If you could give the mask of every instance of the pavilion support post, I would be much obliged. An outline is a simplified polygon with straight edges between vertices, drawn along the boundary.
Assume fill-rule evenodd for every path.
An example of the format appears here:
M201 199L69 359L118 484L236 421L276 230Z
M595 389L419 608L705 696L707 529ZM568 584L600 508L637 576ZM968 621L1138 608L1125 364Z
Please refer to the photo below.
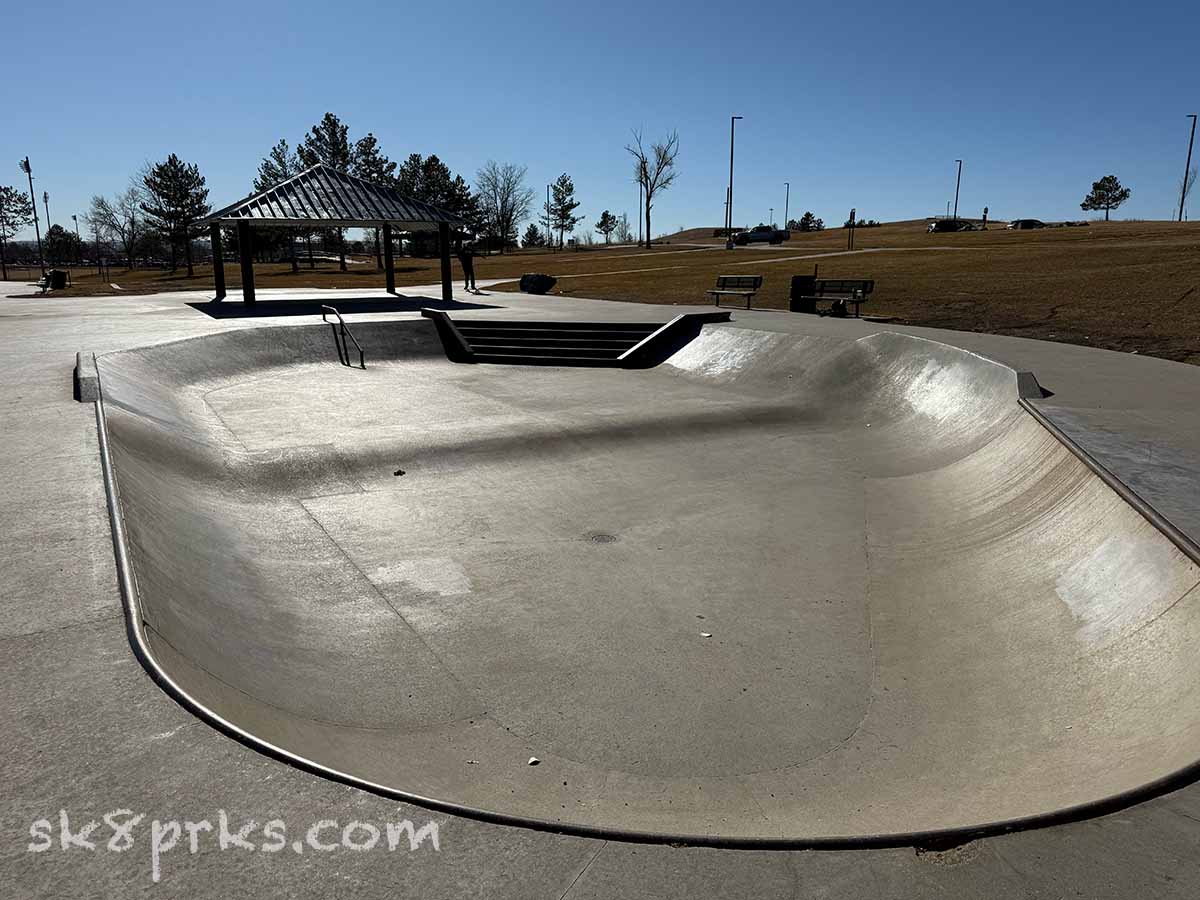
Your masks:
M243 302L247 305L253 305L255 301L252 236L252 230L248 221L240 220L237 224L243 298Z
M449 303L453 301L453 293L450 254L450 236L448 223L439 223L438 228L440 257L441 261L442 300Z
M210 233L213 263L215 294L215 300L222 300L226 295L226 288L221 227L219 222L215 222L210 225Z
M393 262L392 227L390 223L383 223L382 228L383 254L386 283L386 289L389 294L395 294L395 276Z

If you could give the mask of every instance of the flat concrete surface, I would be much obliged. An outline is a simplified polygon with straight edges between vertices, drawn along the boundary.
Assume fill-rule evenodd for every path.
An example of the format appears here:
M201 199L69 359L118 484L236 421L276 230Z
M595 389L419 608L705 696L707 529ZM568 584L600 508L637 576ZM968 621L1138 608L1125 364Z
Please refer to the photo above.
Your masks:
M259 652L243 654L235 692L248 706L266 703L298 719L376 731L383 717L412 726L469 720L481 696L485 721L503 716L523 754L531 739L544 750L541 767L476 761L480 781L523 778L520 801L543 801L565 747L592 767L612 772L646 758L660 781L692 765L709 767L714 780L737 763L738 752L776 773L772 753L810 754L841 727L804 711L792 680L766 670L772 656L796 666L820 702L853 707L862 685L835 660L819 658L819 628L838 649L855 645L851 617L805 611L797 661L778 626L790 607L763 586L787 582L790 565L819 559L841 577L853 572L854 545L842 561L819 537L865 536L885 559L883 596L930 597L944 585L986 587L984 574L953 564L965 554L1004 547L1021 493L1010 482L1041 482L1026 498L1025 522L1043 528L1046 542L1031 549L1028 531L1002 554L1010 570L1029 566L1029 558L1109 560L1109 580L1129 572L1142 582L1119 595L1146 598L1145 586L1190 578L1187 566L1153 563L1158 535L1142 533L1127 508L1107 505L1103 494L1052 446L1033 452L1023 425L989 419L981 439L972 428L940 450L936 465L913 464L895 409L869 409L874 430L869 444L854 430L855 420L771 399L788 395L786 380L733 377L731 365L687 364L641 374L657 390L698 407L644 407L645 418L665 421L630 432L618 426L639 409L624 390L607 388L596 403L595 372L574 373L559 395L515 371L482 384L456 383L437 374L449 365L432 357L377 366L390 379L372 422L367 404L351 402L365 382L334 366L296 358L268 370L260 398L239 374L213 372L222 386L194 407L189 390L174 405L155 407L153 391L127 393L110 420L131 472L139 446L155 450L136 462L185 490L176 513L214 489L212 525L195 540L217 540L252 522L262 508L274 515L292 498L295 520L265 518L272 536L245 557L240 577L272 597L271 575L291 570L300 545L334 555L313 557L309 569L318 580L323 569L335 574L288 619L268 605L225 609L243 617L244 633L225 635ZM88 301L5 301L2 364L14 400L5 409L4 501L18 551L6 557L5 708L12 712L5 739L4 794L9 798L0 877L18 886L17 896L151 891L144 832L135 854L58 850L33 855L25 849L31 822L67 807L82 820L124 806L155 817L213 817L218 806L237 819L280 817L294 830L324 818L441 822L441 850L407 853L399 866L386 852L264 855L231 849L166 857L158 890L168 895L222 895L230 891L320 896L709 896L798 893L839 896L1194 896L1196 789L1186 789L1096 820L982 840L940 855L910 849L801 853L666 848L545 834L484 824L397 804L281 766L200 724L165 697L131 657L120 617L90 408L70 400L70 373L76 348L105 352L266 323L275 320L213 319L181 304L181 296ZM884 703L880 715L904 726L907 714L942 712L955 695L980 690L983 706L954 739L997 756L1039 746L1058 778L1001 770L977 797L966 797L963 815L1008 803L1012 779L1063 780L1062 791L1137 781L1150 769L1169 769L1190 740L1162 711L1179 703L1187 684L1165 685L1187 653L1174 651L1170 634L1142 653L1139 683L1119 670L1137 657L1138 635L1163 626L1188 607L1179 602L1162 616L1138 604L1145 627L1132 633L1124 614L1082 620L1060 599L1062 621L1030 629L1029 607L977 624L991 640L1029 654L1043 641L1073 639L1077 653L1044 651L1029 676L1044 686L1057 673L1066 680L1055 692L1088 717L1022 722L1023 704L988 694L988 685L946 671L970 671L978 654L994 661L1004 650L983 640L953 653L952 633L933 643L952 655L925 660L922 690ZM573 577L557 591L538 576L560 572L562 560L596 571L594 581L622 579L648 595L646 609L624 602L620 613L636 634L582 604L564 606L557 636L589 671L608 666L624 706L611 712L617 720L636 704L721 750L726 744L696 725L712 712L707 703L688 716L653 691L685 684L672 667L692 668L713 705L770 737L763 747L741 733L727 736L733 750L699 761L687 742L641 739L646 753L593 726L603 690L581 683L491 678L488 668L544 609L522 608L519 598L532 583L544 586L538 600L571 602L597 584ZM1111 401L1118 409L1169 409L1171 398L1195 398L1197 370L1127 356L982 336L923 333L1021 367L1032 368L1055 394L1045 406L1092 411ZM763 496L775 527L814 530L808 495L823 503L857 490L871 527L849 519L816 522L816 544L807 546L756 522L749 514L762 485L783 475L786 457L818 444L847 454L847 472L796 471L782 497ZM778 314L734 314L751 342L852 344L882 327ZM716 506L731 512L702 551L756 528L765 541L789 541L803 559L734 560L731 572L700 554L685 558ZM508 315L665 319L672 310L549 298L499 297ZM556 507L538 504L537 480L513 483L515 447L536 476L549 477L571 457L609 491L590 497L586 487L559 477ZM629 498L628 481L691 448L725 453L725 462L689 457L684 478L652 487L661 508ZM636 545L637 525L621 515L661 523L670 518L681 485L703 478L714 484L690 510L677 510L675 543ZM794 731L775 723L763 696L725 698L715 677L748 665L746 673L794 710ZM887 688L889 671L912 678L902 609L884 611L886 641L874 644ZM474 405L482 433L464 440L464 425L439 419L419 405L420 397ZM404 494L426 510L453 492L463 506L443 521L421 523L397 509ZM1111 429L1108 442L1150 440L1189 453L1187 422L1172 433L1164 415L1157 433L1139 436ZM164 629L199 627L213 610L161 604L156 613ZM461 562L472 596L510 616L492 616L461 601L464 581L419 561L455 557ZM321 660L340 656L357 689L335 701ZM667 569L677 588L650 582L633 566L652 554L672 553ZM976 519L956 507L955 494L969 488L998 503L991 515ZM948 566L936 572L904 570L915 542L923 553L941 551ZM663 643L663 668L639 681L628 673L639 655ZM379 505L391 531L354 530L371 517L353 511L348 497ZM914 792L917 814L954 815L958 800L939 810L935 789ZM923 766L921 754L894 753L891 765L944 779L944 770ZM164 431L181 444L193 443L166 467L154 460ZM1138 752L1138 706L1145 705L1146 721L1157 723L1157 741ZM290 685L271 684L261 667L275 657L294 674ZM421 555L397 559L391 533L414 541L424 535ZM424 651L436 657L413 699L398 688L415 680ZM1063 503L1089 520L1089 528L1058 530ZM309 397L289 396L282 382L270 383L287 371L311 388ZM171 489L145 493L143 510L170 508ZM267 400L304 403L312 413L289 419ZM575 667L536 656L528 662L553 677ZM1032 573L1029 594L1050 610L1051 590ZM967 476L954 472L991 451L997 459ZM311 523L347 530L309 543ZM696 613L679 597L691 590L712 602ZM488 546L497 530L521 536L513 546ZM757 590L738 604L724 582ZM706 615L699 625L673 627L676 615ZM1124 746L1108 767L1097 765L1097 753ZM451 608L458 627L438 630L437 618ZM341 408L345 427L314 421ZM540 424L535 448L515 441ZM463 681L448 691L437 664ZM504 504L522 500L534 514L523 517ZM215 459L239 463L220 474L208 466ZM161 543L170 547L171 519L162 519ZM395 652L403 662L388 669L380 655ZM925 730L910 719L906 736L917 739ZM1103 609L1085 599L1077 610L1090 615ZM213 572L194 568L191 589ZM321 625L352 623L354 636ZM1121 543L1148 549L1150 564ZM402 619L413 634L380 624ZM313 319L291 315L285 324L308 325ZM640 537L667 537L643 524ZM418 428L405 427L403 416L419 415ZM981 470L997 474L995 483L976 478ZM269 636L265 619L286 630ZM793 801L794 823L808 819ZM555 721L564 707L576 721ZM142 540L151 543L151 528L142 525Z

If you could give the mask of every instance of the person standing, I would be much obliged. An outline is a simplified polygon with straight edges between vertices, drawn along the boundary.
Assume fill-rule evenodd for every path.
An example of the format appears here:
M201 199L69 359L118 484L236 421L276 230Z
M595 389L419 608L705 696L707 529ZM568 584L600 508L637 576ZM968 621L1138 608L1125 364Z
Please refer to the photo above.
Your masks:
M468 291L473 293L477 291L473 264L474 258L474 252L468 243L463 242L460 247L457 255L463 270L464 284L464 288Z

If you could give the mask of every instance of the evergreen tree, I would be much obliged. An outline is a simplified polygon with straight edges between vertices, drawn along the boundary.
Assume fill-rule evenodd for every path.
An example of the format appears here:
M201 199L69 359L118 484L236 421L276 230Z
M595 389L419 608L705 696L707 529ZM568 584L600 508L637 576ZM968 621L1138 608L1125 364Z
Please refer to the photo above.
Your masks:
M396 164L380 151L377 138L369 131L365 136L359 139L354 145L352 169L357 176L378 185L395 188L396 178ZM381 251L381 229L374 228L374 245L378 271L383 269L383 261Z
M354 151L348 137L348 127L333 113L327 112L319 123L308 132L297 148L297 153L305 168L323 164L339 172L350 173L354 163ZM343 228L332 229L336 239L341 271L346 271L345 244Z
M300 173L305 168L296 151L291 149L286 139L281 139L261 162L253 184L254 191L267 191ZM299 268L294 242L296 231L292 229L274 229L268 234L260 234L254 243L256 248L261 247L265 239L271 243L286 243L293 273L298 272ZM311 243L312 231L307 230L299 232L307 244L310 268L315 268Z
M1120 182L1115 175L1108 175L1093 183L1091 191L1080 205L1083 211L1105 210L1105 221L1109 221L1109 212L1123 204L1131 196L1131 190L1122 186Z
M619 223L618 219L607 210L604 210L601 214L596 223L595 229L604 236L606 245L610 242L610 237L613 232L617 230Z
M56 224L50 227L45 236L45 242L46 254L51 263L74 262L79 256L80 240L76 234L60 225Z
M399 167L396 177L396 188L403 194L413 199L432 204L463 219L468 230L478 233L486 230L481 215L478 197L473 193L469 184L459 175L454 175L444 163L434 154L424 158L418 153L412 153Z
M572 178L566 173L562 173L551 186L552 196L550 212L554 228L559 232L559 247L563 245L563 234L573 232L575 227L584 217L574 215L574 211L579 207L581 201L575 200L575 189Z
M149 167L142 176L146 194L140 208L147 215L150 226L162 235L169 244L173 271L177 266L177 247L180 242L184 243L188 277L194 276L191 242L193 223L210 211L207 187L197 165L185 163L173 153L166 160Z
M798 230L803 232L812 231L819 231L824 229L824 224L823 220L817 217L810 211L806 211L798 222L794 220L789 223L789 229Z
M258 171L252 186L256 192L268 190L300 173L304 167L297 152L291 149L286 139L281 139L260 163Z
M327 112L319 123L312 127L298 146L297 153L301 161L306 168L321 164L326 165L340 172L350 173L354 162L354 153L348 137L348 127L333 113Z
M27 225L33 223L33 208L28 193L9 186L0 186L0 270L4 280L8 281L6 251L6 242Z
M535 222L530 222L523 236L522 241L523 246L527 248L532 247L540 247L545 245L545 238Z

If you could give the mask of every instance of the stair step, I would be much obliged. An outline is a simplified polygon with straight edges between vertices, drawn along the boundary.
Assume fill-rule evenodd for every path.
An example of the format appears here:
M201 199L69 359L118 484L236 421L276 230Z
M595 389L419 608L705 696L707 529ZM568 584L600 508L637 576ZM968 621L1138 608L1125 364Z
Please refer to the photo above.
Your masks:
M590 340L623 340L636 343L642 340L650 333L610 330L587 330L525 329L495 329L467 326L457 326L460 333L469 340L474 337L494 337L571 339Z
M487 345L479 349L489 355L516 356L602 358L615 359L624 352L622 348L561 347L532 345L526 346L504 345Z
M540 346L569 348L574 347L587 347L599 349L613 349L624 350L636 345L638 341L631 339L606 339L547 336L541 337L519 337L507 335L471 335L464 336L473 347L480 347L492 345L519 346Z
M455 324L459 330L477 328L530 330L543 330L568 331L572 330L597 331L625 331L643 334L649 334L661 327L661 323L578 322L553 322L489 320L475 319L456 319Z
M578 367L620 367L620 361L614 358L576 357L566 356L534 356L512 355L498 355L488 354L475 354L474 361L480 363L519 365L565 366Z

